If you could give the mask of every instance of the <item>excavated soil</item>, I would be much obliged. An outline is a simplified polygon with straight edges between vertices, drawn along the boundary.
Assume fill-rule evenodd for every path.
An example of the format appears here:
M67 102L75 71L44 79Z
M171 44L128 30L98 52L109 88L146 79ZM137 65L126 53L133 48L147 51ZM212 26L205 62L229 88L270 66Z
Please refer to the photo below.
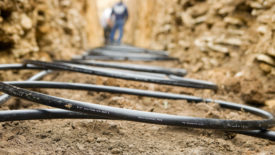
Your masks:
M124 121L96 120L36 120L34 121L18 121L1 123L0 130L1 143L0 148L1 154L20 154L24 153L39 154L227 154L231 153L238 154L271 154L275 151L274 142L242 135L219 131L157 125ZM188 103L184 101L177 101L127 95L103 93L88 91L58 90L48 89L34 89L37 91L66 98L124 108L173 114L201 117L233 119L259 119L256 117L246 113L221 109L219 106L213 104L197 103ZM248 83L259 83L259 79L248 79L234 80L234 77L228 76L226 67L219 70L194 74L190 73L188 77L203 79L224 84L220 85L221 89L216 92L209 90L197 90L189 88L174 87L138 82L129 81L68 72L56 72L44 78L43 80L71 82L76 82L107 85L160 91L184 94L188 94L243 103L242 97L248 90L255 91ZM12 99L8 103L1 107L1 109L45 108L47 107L19 99ZM13 77L9 80L25 79L31 75L29 71L24 71L20 79L16 72L10 73ZM163 65L167 67L173 67L178 66L178 62L155 62L146 64ZM267 106L262 108L271 111ZM259 90L258 93L266 93Z

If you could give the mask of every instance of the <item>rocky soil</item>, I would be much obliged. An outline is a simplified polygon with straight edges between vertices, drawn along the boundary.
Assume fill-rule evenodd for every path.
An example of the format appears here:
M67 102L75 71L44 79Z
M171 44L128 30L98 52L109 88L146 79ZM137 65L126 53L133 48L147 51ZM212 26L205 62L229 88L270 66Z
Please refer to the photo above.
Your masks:
M83 0L79 1L73 0L62 0L58 1L52 0L47 1L25 0L18 1L0 0L0 31L1 35L0 40L1 47L0 50L1 58L0 62L4 63L16 61L17 62L27 57L45 60L56 59L70 59L75 54L82 52L78 49L83 49L89 46L95 46L101 43L93 38L100 38L101 33L97 19L96 5L95 1L89 1Z
M203 0L127 0L130 16L125 32L124 42L147 48L168 50L172 56L178 57L180 61L139 63L169 67L186 68L189 72L188 77L216 82L220 89L216 92L208 90L199 90L128 81L66 72L55 72L42 80L73 82L87 83L116 86L194 95L219 99L257 106L275 114L275 99L274 34L274 14L275 6L273 0L261 1L243 0L237 1L225 0L219 1ZM38 120L36 121L20 121L0 123L0 154L273 154L275 150L275 143L270 141L227 132L155 125L140 123L121 121L91 120ZM0 0L1 17L0 22L0 63L8 63L19 62L27 58L44 60L61 59L70 59L73 55L82 53L86 48L100 45L101 41L102 31L99 26L97 14L96 1L86 0L53 0L43 1L25 0L17 1ZM197 104L178 101L157 99L127 95L79 91L44 89L35 89L40 92L71 99L119 107L148 111L190 116L233 119L259 119L247 113L224 110L215 105L202 103ZM23 100L13 98L6 104L0 107L2 110L30 108L45 108L45 107ZM25 71L1 71L0 80L25 80L35 72Z
M126 31L128 32L124 41L144 47L170 50L170 54L180 59L179 66L185 68L194 73L203 72L207 72L207 74L212 74L213 70L220 72L219 74L224 74L230 78L223 81L215 81L219 84L223 85L225 81L233 79L240 85L246 85L250 83L252 89L240 91L244 101L250 103L273 105L269 104L274 102L274 94L270 95L268 94L275 91L275 72L274 37L274 19L275 1L271 0L267 1L245 0L236 1L232 0L227 1L197 0L162 0L142 1L134 0L128 2L130 12L133 17L129 20ZM241 80L248 81L242 84ZM263 91L261 94L259 90Z

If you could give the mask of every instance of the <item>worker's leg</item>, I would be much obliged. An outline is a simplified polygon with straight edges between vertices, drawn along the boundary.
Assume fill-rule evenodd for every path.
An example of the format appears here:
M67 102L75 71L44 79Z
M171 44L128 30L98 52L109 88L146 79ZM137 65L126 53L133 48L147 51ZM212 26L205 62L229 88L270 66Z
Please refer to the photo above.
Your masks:
M108 33L107 30L109 28L105 27L104 30L104 42L106 45L109 39L109 37L107 33Z
M108 44L110 41L110 36L111 30L112 28L108 26L107 27L105 31L105 44Z
M123 36L123 35L124 21L120 21L118 25L119 33L118 43L120 44Z
M116 22L113 27L111 31L110 38L110 42L113 43L114 43L114 39L116 31L118 28L117 24L118 26L117 22Z

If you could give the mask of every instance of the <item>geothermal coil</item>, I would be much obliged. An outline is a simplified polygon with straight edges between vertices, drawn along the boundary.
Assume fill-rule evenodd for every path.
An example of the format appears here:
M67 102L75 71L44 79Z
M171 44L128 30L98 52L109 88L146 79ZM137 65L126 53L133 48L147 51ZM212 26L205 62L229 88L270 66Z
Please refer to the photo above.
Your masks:
M52 107L58 109L38 109L8 110L0 111L0 122L25 120L48 119L96 119L119 120L131 121L164 125L178 126L194 128L221 130L263 138L275 141L275 132L267 129L274 127L275 123L274 116L270 113L261 109L245 105L219 100L215 100L208 98L204 98L188 95L170 93L137 89L80 83L57 82L47 81L36 81L51 73L59 71L67 71L127 80L184 87L216 90L217 86L211 82L199 80L182 78L187 73L184 69L164 68L153 66L147 66L117 63L102 62L91 60L80 60L45 62L41 61L26 60L23 64L6 64L0 65L0 70L8 70L13 69L20 70L22 69L43 70L26 81L14 81L0 82L0 91L5 93L0 98L0 104L4 104L12 96L20 98L40 104ZM25 89L26 88L40 88L63 89L101 92L105 92L117 94L124 94L174 100L183 100L195 103L201 102L218 104L221 108L248 112L261 117L261 120L233 120L206 118L202 118L186 116L181 116L151 112L140 111L89 103L57 97ZM146 51L145 49L129 47L120 47L108 46L103 50L109 50L115 47L115 51L125 52L125 49L132 49L130 53L144 53L151 54L155 51ZM164 57L166 53L162 51L156 54Z

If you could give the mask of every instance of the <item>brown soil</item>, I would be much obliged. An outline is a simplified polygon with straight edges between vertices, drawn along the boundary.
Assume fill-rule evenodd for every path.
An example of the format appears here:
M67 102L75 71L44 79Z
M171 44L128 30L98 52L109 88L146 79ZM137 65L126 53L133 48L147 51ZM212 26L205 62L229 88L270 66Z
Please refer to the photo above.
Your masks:
M123 121L91 120L38 120L36 121L18 121L1 123L1 143L0 147L1 153L8 153L55 154L183 154L227 154L231 153L238 154L247 154L264 153L271 154L275 151L274 146L275 143L270 141L237 134L220 131L197 129L193 129L181 127L165 126ZM127 95L81 91L42 89L41 92L66 98L118 107L148 111L190 116L233 119L259 119L252 115L234 111L224 110L215 105L202 103L197 104L180 101L157 99ZM218 92L214 92L209 90L196 90L188 88L175 87L128 81L67 72L57 72L44 78L44 80L74 82L109 85L160 91L194 95L242 103L242 96L247 92L244 90L252 90L251 86L247 84L248 79L236 81L231 76L224 76L226 70L219 69L208 73L189 74L188 77L196 77L200 79L208 79L215 82L219 81L223 84ZM19 99L13 99L2 107L2 109L39 108L45 107ZM163 62L169 66L177 66L177 62ZM249 81L256 83L260 81L254 79ZM24 73L25 78L31 74ZM165 102L169 104L166 108L164 105ZM265 106L264 109L272 111ZM258 93L265 93L259 90ZM14 76L14 80L18 78Z

